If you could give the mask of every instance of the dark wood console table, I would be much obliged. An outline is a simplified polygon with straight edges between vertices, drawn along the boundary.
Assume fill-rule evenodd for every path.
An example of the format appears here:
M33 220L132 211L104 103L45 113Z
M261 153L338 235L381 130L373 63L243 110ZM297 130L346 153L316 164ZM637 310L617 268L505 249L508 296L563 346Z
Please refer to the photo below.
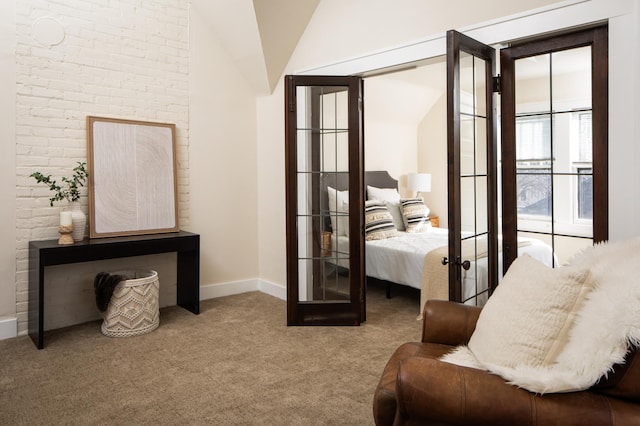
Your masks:
M93 239L89 239L69 245L58 245L57 240L29 241L29 280L28 323L29 335L39 350L44 347L44 277L45 267L49 266L162 253L177 252L177 304L195 314L199 314L199 263L200 239L199 235L184 231L174 233Z

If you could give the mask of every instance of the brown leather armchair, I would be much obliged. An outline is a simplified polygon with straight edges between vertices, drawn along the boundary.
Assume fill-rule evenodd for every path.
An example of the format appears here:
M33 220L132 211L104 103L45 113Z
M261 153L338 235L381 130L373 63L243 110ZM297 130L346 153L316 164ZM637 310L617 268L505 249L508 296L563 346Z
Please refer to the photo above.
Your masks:
M467 344L472 334L481 309L448 301L430 300L425 304L422 342L405 343L398 348L387 363L375 392L373 404L374 418L377 425L505 425L640 425L640 353L637 349L629 353L624 364L615 366L614 372L587 391L538 395L508 384L500 377L484 371L441 362L438 358L460 344Z

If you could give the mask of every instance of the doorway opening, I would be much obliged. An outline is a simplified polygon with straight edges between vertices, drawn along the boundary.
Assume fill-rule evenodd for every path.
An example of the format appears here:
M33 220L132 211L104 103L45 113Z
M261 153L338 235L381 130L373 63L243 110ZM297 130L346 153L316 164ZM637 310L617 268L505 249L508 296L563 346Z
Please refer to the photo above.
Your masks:
M504 234L503 250L495 260L504 271L518 254L529 252L549 266L559 266L583 245L607 239L606 195L607 191L606 168L597 167L596 155L606 159L606 98L595 86L607 86L606 54L592 50L603 45L584 40L558 49L558 54L544 46L557 38L546 38L518 43L518 48L529 46L532 50L516 59L527 65L538 61L537 56L548 56L555 66L533 66L525 72L523 67L510 75L514 81L503 81L502 106L490 106L504 121L516 123L511 131L504 131L496 152L502 152L502 163L495 190L499 195L490 203L501 204L502 210L490 207L500 223L498 231ZM391 200L383 199L391 211L389 202L400 202L399 198L422 198L429 214L446 234L451 225L449 203L452 195L448 163L451 145L447 146L447 70L444 56L409 65L363 74L364 101L361 107L366 148L359 159L348 158L350 163L365 164L362 173L354 169L362 186L349 188L357 190L363 206L371 191L364 174L375 171L385 171L398 181ZM534 108L535 101L527 100L531 93L537 94L536 84L543 76L536 74L542 71L553 74L548 86L557 96L561 91L553 85L566 80L592 81L587 97L582 88L572 100L559 98L547 109ZM409 176L416 173L430 175L430 189L419 192L409 186ZM472 119L466 131L473 163L477 164L475 135L480 131ZM537 211L552 230L546 233L524 227ZM580 233L572 236L559 222L570 216ZM558 160L569 155L572 170L560 170L555 167L565 167ZM342 213L367 225L363 212L353 217L353 209ZM360 241L367 256L361 260L367 276L370 250ZM470 300L479 305L485 300L473 295L468 298L460 295L461 301ZM604 31L606 41L606 26L571 33L582 34L591 31ZM473 100L477 95L475 86L463 96ZM471 81L475 81L474 60L467 61L471 66ZM580 244L564 244L567 237L575 238ZM412 287L423 290L424 284L420 278ZM364 286L361 282L361 305L365 307ZM581 77L576 76L580 64L587 69ZM357 227L350 230L350 240L359 234ZM593 125L596 114L600 119L600 127ZM493 282L485 286L484 292L498 284ZM420 273L427 260L419 259ZM588 61L583 56L586 46L589 51ZM562 202L570 197L576 201L568 204ZM604 63L591 60L596 57L604 58ZM587 104L576 98L590 98ZM352 285L351 298L356 294ZM476 218L466 223L478 223ZM383 280L397 281L372 275ZM483 84L482 91L491 85ZM545 219L551 210L551 219Z

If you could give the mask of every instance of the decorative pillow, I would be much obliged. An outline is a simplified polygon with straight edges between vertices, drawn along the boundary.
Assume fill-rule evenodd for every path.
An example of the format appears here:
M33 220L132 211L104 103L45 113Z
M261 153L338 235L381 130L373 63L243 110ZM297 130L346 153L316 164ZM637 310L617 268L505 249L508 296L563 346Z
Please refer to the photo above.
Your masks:
M393 218L394 224L397 230L404 232L405 228L400 207L400 195L396 189L392 188L379 188L371 186L367 186L367 196L369 200L381 200L386 201L387 207Z
M397 235L397 231L393 223L392 217L388 210L385 202L380 200L369 200L365 202L365 236L366 240L376 240L389 238Z
M512 367L523 365L530 366L552 365L567 340L567 334L577 311L582 306L585 295L593 286L588 268L572 267L550 268L525 253L515 260L481 312L474 332L467 346L480 363Z
M349 191L339 191L334 188L327 186L329 206L328 206L330 217L332 232L338 236L344 235L349 237L349 224L348 213Z
M573 259L568 266L554 269L554 274L570 275L569 281L580 281L575 279L582 274L578 271L588 269L589 273L580 290L563 285L558 289L552 286L546 289L559 300L564 290L577 296L564 324L555 339L555 345L568 327L568 342L561 348L559 354L553 359L553 343L546 355L547 364L538 366L522 364L512 366L480 362L468 346L459 346L453 352L442 357L443 361L486 370L501 376L510 383L536 393L580 391L591 387L611 373L614 365L623 363L630 348L638 345L640 341L640 289L636 277L640 275L640 236L627 241L597 244L585 250ZM537 277L541 272L537 266L535 270L521 268L517 276L529 285L547 284L544 277ZM535 323L548 316L539 314L543 306L532 318L527 310L517 314L521 322ZM505 300L507 295L500 296L507 305L518 299L515 290L511 300ZM509 324L515 316L502 316L502 324ZM624 397L637 401L637 395L624 392ZM537 303L548 303L545 298L537 294ZM503 285L503 281L485 307L486 308ZM528 329L524 329L516 335L527 333ZM619 396L620 389L611 388ZM514 263L505 277L511 274ZM571 276L571 271L578 272ZM573 319L573 324L566 324ZM522 298L529 297L523 293ZM547 326L544 320L542 326Z
M404 225L407 232L413 233L426 232L430 226L428 215L430 211L428 207L424 203L423 198L418 198L401 199L400 203Z

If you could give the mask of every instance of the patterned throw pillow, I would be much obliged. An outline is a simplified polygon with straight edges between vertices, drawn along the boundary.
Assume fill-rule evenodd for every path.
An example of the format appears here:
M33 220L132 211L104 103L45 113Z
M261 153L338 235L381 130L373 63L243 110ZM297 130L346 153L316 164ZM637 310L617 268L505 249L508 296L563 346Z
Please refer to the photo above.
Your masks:
M367 196L369 200L382 200L386 202L388 209L392 216L395 226L398 231L404 231L405 228L400 207L400 195L396 189L390 188L380 188L369 186L367 186Z
M424 232L428 230L430 226L430 222L428 216L430 210L424 203L423 198L415 198L401 199L400 202L404 224L407 232L414 233Z
M348 209L349 191L339 191L329 186L327 187L329 204L328 206L332 230L337 236L344 235L349 236L349 226Z
M369 200L365 202L365 236L366 240L376 240L389 238L397 235L397 231L393 223L393 220L385 202L381 200Z

